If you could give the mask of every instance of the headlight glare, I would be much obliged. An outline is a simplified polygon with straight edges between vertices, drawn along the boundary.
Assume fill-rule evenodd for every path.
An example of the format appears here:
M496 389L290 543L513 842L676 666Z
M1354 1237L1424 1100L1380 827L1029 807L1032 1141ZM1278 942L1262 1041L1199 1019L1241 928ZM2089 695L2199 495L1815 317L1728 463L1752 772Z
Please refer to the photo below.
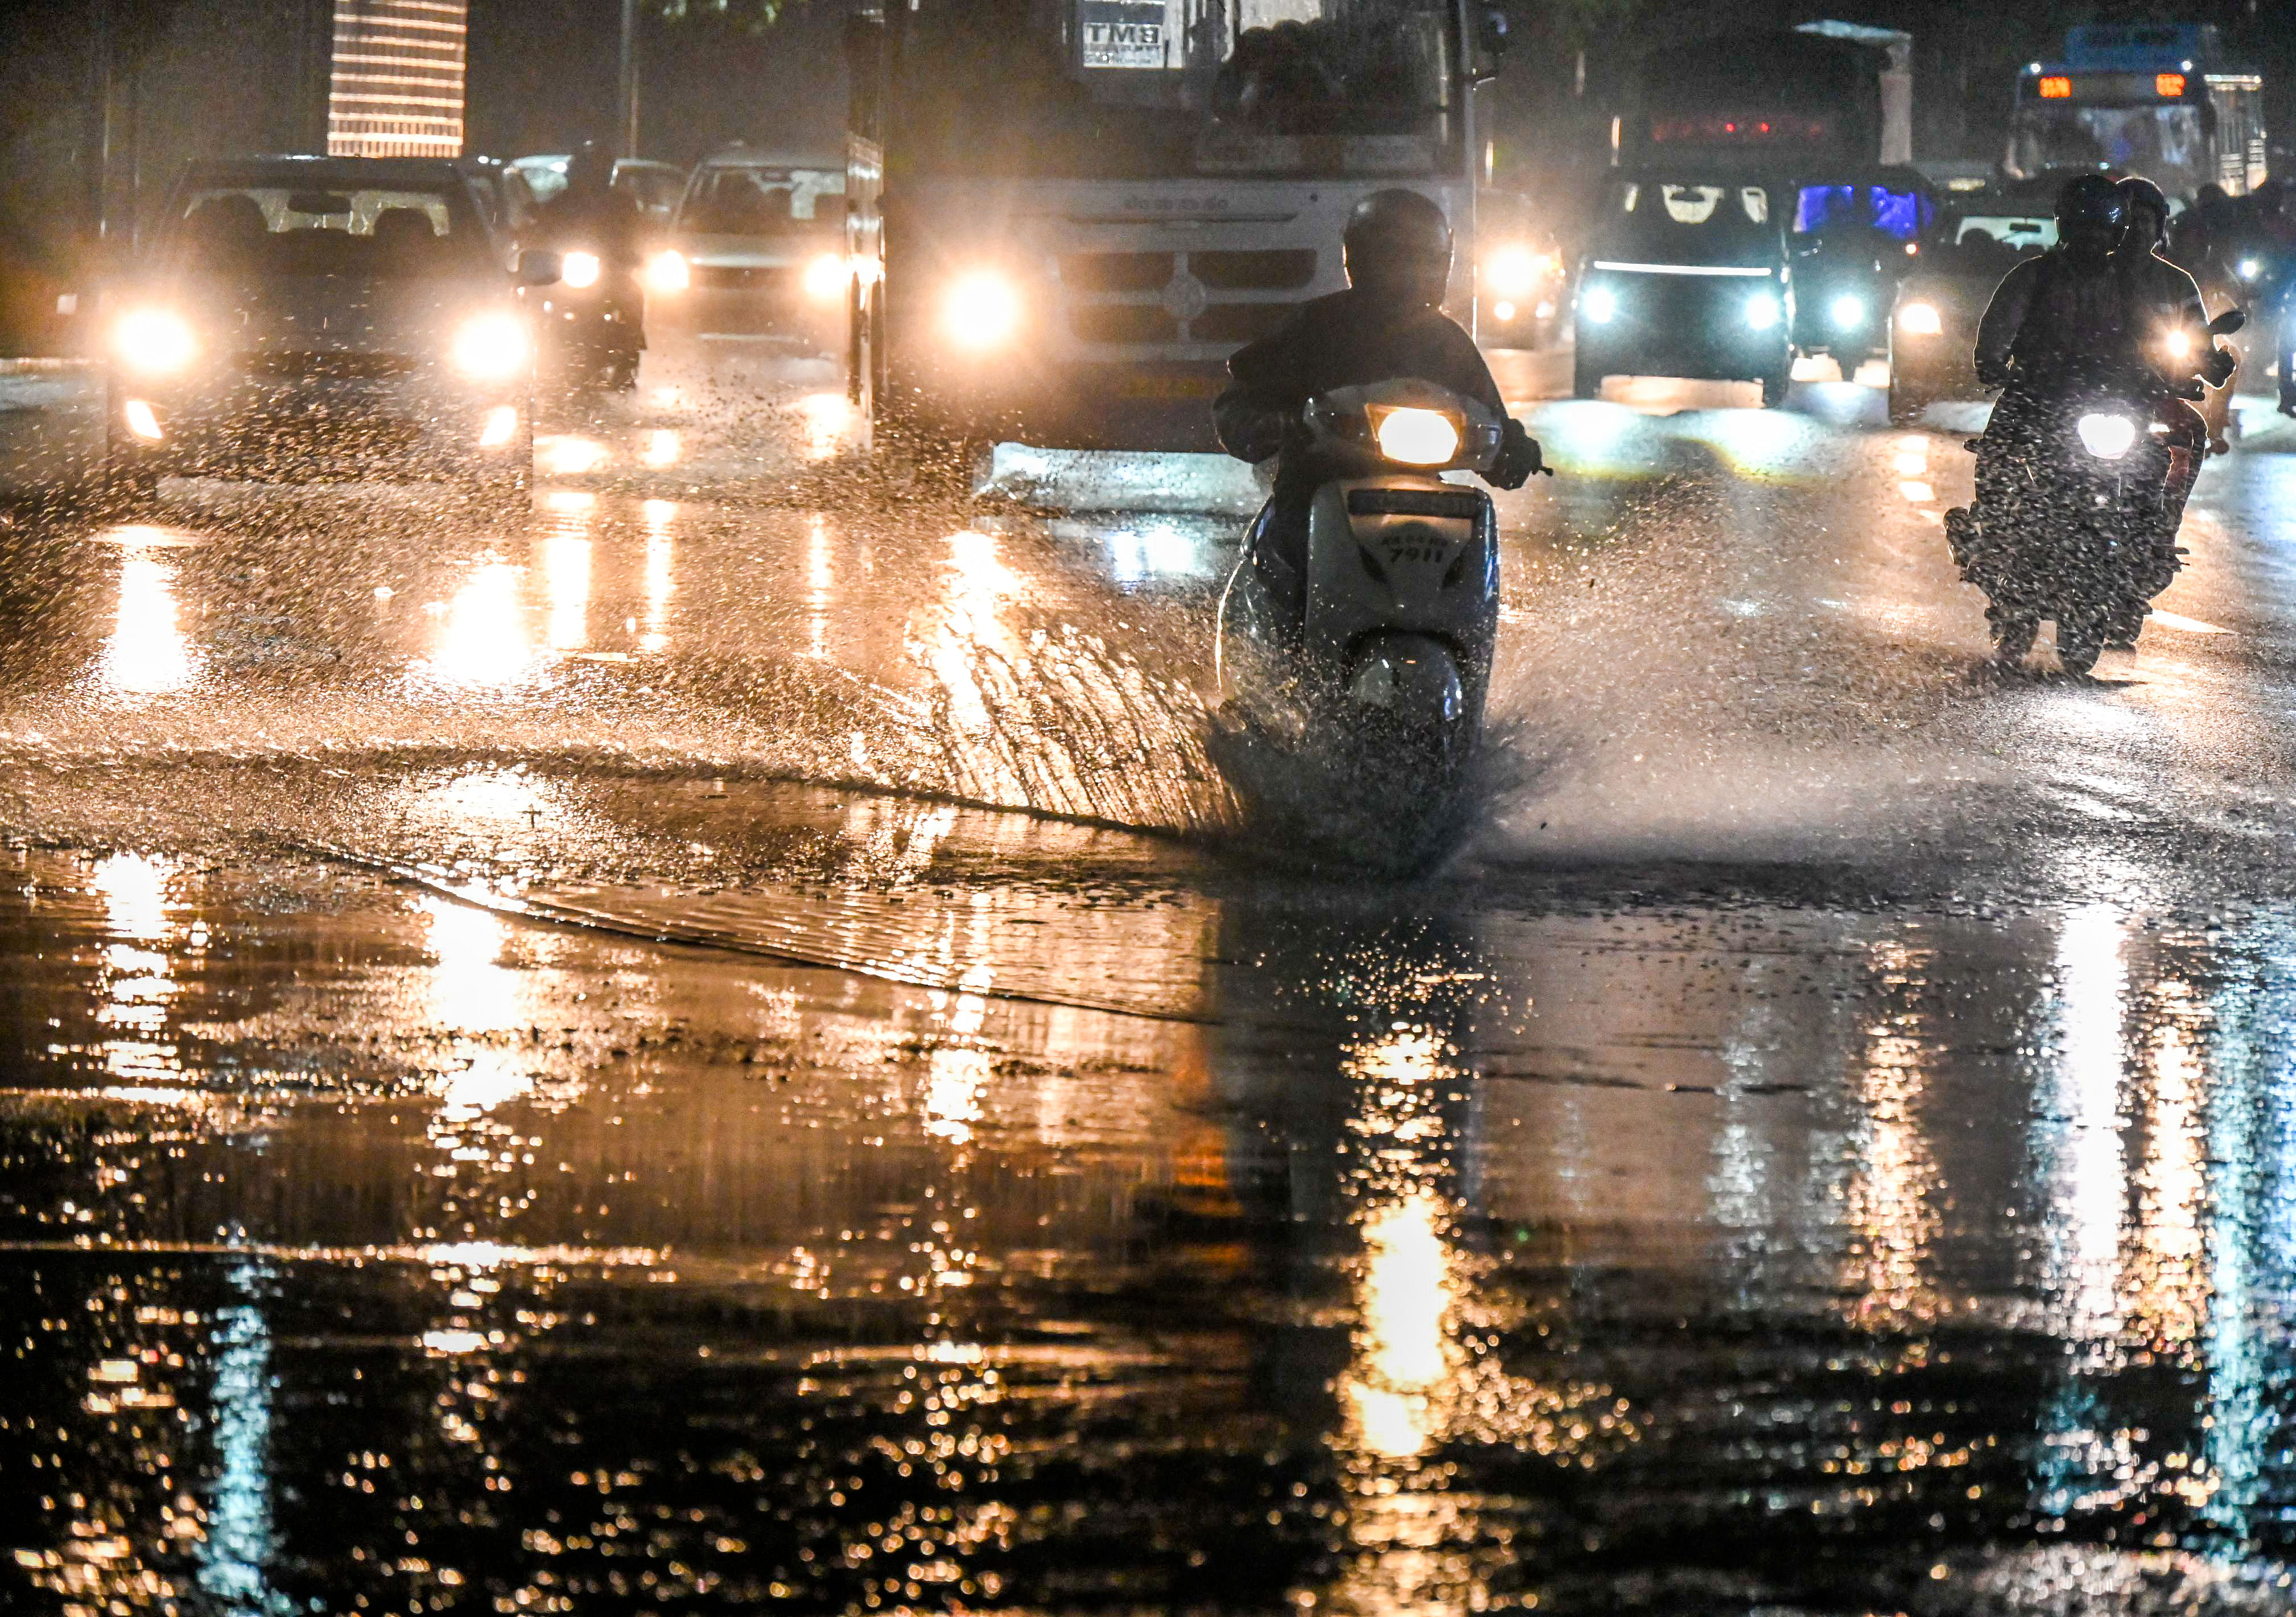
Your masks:
M949 339L960 347L979 350L998 347L1013 336L1021 320L1021 306L1018 291L1010 278L992 271L978 271L964 275L949 285L943 300L944 325Z
M803 275L803 289L807 296L817 301L825 301L842 295L851 276L845 255L832 253L817 256L808 264Z
M1906 334L1919 336L1934 336L1942 333L1942 320L1935 306L1923 302L1913 302L1904 306L1898 311L1898 328Z
M1448 412L1416 407L1396 407L1373 411L1374 435L1382 456L1390 460L1406 464L1427 466L1445 464L1456 457L1462 441L1461 423Z
M586 251L569 251L562 259L562 280L565 285L577 289L583 289L596 285L602 275L602 262L596 254Z
M1616 295L1608 287L1596 286L1585 290L1579 300L1580 314L1589 322L1599 324L1610 322L1619 311Z
M644 276L645 289L652 294L669 295L685 291L691 284L691 267L683 254L673 249L655 254L647 263Z
M478 316L464 322L453 337L450 357L455 368L467 376L480 380L502 380L512 376L529 361L530 349L525 327L514 315L498 312Z
M1833 299L1829 310L1833 323L1837 328L1849 328L1862 325L1866 317L1866 306L1862 298L1850 294L1843 294Z
M190 325L179 316L165 309L146 307L127 312L113 329L113 351L126 367L144 374L165 374L181 370L195 357L199 346Z
M2088 413L2079 418L2076 429L2083 445L2090 454L2101 459L2116 460L2127 454L2136 438L2136 425L2128 416L2102 413Z
M1541 259L1527 248L1517 245L1502 248L1493 254L1486 268L1486 277L1492 293L1502 298L1518 299L1527 295L1536 284L1541 267Z
M1748 300L1744 308L1744 317L1748 327L1756 332L1765 332L1775 327L1782 316L1782 310L1777 297L1764 291Z
M2253 258L2241 259L2236 267L2236 272L2240 278L2245 281L2255 281L2261 272L2261 262Z

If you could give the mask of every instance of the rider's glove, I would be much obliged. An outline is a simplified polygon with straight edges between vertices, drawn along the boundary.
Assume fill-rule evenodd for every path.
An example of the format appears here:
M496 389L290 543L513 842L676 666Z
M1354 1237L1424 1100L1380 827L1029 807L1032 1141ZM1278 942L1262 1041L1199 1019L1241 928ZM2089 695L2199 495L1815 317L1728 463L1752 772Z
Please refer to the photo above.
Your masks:
M1518 420L1511 418L1505 423L1501 445L1488 480L1496 487L1507 489L1520 488L1535 474L1553 475L1553 469L1544 463L1540 447Z
M2220 387L2225 385L2237 369L2239 362L2237 355L2230 349L2219 347L2212 349L2203 365L2202 373L2211 387Z

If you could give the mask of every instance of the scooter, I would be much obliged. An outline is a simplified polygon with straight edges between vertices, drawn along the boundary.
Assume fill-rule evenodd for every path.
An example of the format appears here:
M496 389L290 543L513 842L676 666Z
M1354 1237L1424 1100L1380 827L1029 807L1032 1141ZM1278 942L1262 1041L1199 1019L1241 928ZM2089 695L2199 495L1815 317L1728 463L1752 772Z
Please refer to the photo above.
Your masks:
M571 387L602 386L613 390L626 390L635 385L643 349L644 293L634 268L610 263L602 253L576 247L559 253L560 276L543 299L538 326L551 367Z
M2170 399L2199 400L2204 391L2197 377L2165 382L2156 372L2102 375L2069 389L2036 415L2024 439L1980 467L1978 503L1947 513L1948 540L1964 579L1986 592L1997 661L2012 665L2029 651L2044 618L2056 622L2059 661L2069 674L2087 674L2108 644L2133 644L2152 599L2171 582L2180 564L2169 488L2176 454L2198 456L2205 444L2172 442L2177 429L2161 406ZM2230 335L2245 323L2242 312L2230 309L2208 324L2210 337ZM1985 439L1967 445L1981 453Z
M1310 499L1303 608L1286 600L1247 546L1220 599L1216 660L1223 705L1260 737L1295 755L1311 752L1324 765L1309 813L1346 807L1327 797L1335 789L1410 833L1441 819L1480 744L1500 607L1495 508L1487 492L1444 481L1445 470L1491 471L1504 441L1504 423L1478 403L1423 381L1399 380L1335 390L1310 402L1303 415L1313 463L1332 472ZM1263 795L1264 772L1246 784L1246 797Z

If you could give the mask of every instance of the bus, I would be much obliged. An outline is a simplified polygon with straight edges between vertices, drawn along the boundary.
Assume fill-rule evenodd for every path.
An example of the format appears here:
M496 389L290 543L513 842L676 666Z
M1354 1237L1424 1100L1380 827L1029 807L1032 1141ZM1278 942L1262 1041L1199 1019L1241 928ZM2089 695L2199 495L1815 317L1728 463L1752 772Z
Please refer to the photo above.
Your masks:
M871 421L901 421L932 435L1057 448L1217 449L1208 410L1236 348L1275 331L1299 303L1345 286L1340 241L1349 209L1374 190L1406 185L1442 205L1458 239L1447 308L1470 320L1474 302L1474 194L1483 168L1472 107L1504 29L1475 0L896 0L881 7L865 3L846 25L853 90L847 199L852 260L849 352L853 395Z
M2218 29L2209 24L2091 24L2070 29L2062 61L2031 62L2020 76L2004 169L2012 178L2027 179L2072 170L2110 168L2150 178L2172 198L2189 199L2211 182L2234 196L2252 191L2267 178L2267 145L2261 73L2227 59Z

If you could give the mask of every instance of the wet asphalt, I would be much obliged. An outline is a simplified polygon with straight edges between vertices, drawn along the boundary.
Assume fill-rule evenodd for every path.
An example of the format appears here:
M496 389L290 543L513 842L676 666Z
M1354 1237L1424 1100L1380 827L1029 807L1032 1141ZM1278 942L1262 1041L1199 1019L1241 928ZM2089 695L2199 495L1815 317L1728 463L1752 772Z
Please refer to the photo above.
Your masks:
M1242 808L1217 742L1209 623L1252 485L1220 465L1004 459L987 498L895 457L861 464L830 371L666 354L631 399L553 406L530 521L415 488L170 486L136 521L27 505L0 532L0 1612L186 1613L847 1611L1818 1613L2287 1613L2296 1597L2296 935L2288 521L2296 431L2269 420L2205 473L2185 531L2192 559L2141 642L2087 678L1987 669L1980 601L1954 579L1939 522L1969 485L1965 412L1891 431L1873 389L1813 380L1774 413L1732 389L1632 383L1601 403L1548 401L1552 357L1501 359L1561 475L1501 500L1508 595L1488 762L1451 858L1406 880L1324 848L1269 825Z

